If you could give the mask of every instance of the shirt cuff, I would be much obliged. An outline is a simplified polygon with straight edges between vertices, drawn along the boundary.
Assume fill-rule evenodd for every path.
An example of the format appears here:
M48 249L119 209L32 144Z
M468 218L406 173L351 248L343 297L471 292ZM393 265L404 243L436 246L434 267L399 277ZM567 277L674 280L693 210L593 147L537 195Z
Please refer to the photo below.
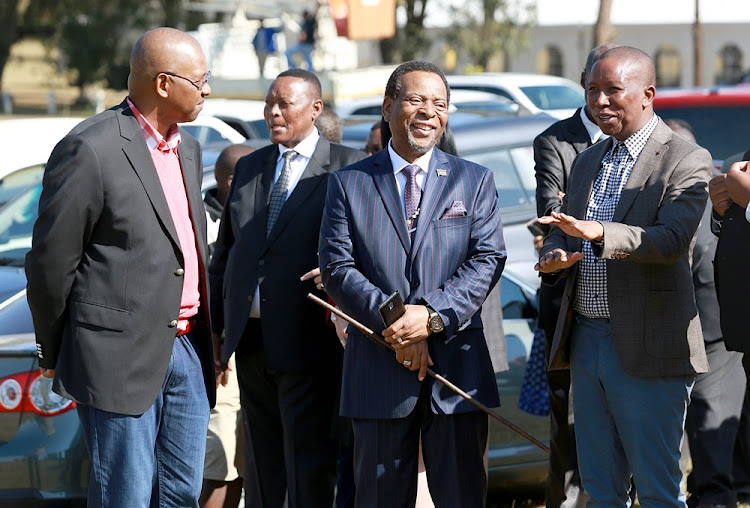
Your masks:
M750 202L745 210L745 216L746 220L750 223Z

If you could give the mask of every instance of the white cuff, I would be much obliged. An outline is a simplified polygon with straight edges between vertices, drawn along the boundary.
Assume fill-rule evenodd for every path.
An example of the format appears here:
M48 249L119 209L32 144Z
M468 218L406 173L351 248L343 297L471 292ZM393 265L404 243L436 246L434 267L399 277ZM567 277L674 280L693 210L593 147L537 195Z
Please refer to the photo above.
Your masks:
M746 220L750 223L750 202L745 210L745 216Z

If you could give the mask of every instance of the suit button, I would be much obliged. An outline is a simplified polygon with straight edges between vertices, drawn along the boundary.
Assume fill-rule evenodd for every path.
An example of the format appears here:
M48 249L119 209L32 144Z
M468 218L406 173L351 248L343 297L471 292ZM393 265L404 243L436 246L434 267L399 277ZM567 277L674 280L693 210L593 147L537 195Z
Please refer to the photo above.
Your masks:
M258 265L260 266L264 266L265 262L263 259L262 259L258 261Z
M181 276L184 275L184 269L180 268L173 273L177 276Z
M411 287L414 288L418 288L420 286L420 282L418 281L415 281L411 282Z
M178 321L176 320L171 320L169 324L169 327L172 328L176 327L178 323Z
M253 295L249 295L248 297L248 301L252 302L253 298Z

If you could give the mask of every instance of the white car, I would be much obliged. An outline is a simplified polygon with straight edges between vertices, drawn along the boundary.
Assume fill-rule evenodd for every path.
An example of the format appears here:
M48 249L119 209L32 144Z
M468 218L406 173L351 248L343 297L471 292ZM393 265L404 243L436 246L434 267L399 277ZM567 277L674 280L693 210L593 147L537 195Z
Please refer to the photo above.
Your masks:
M569 79L550 75L517 73L480 73L469 75L448 75L447 79L452 91L457 90L478 90L499 95L516 102L534 114L545 113L559 119L569 118L578 107L584 106L585 100L584 91L579 84Z
M210 115L220 119L240 133L247 139L264 138L269 138L268 129L264 117L264 109L265 105L264 101L231 99L218 98L214 99L209 98L204 101L203 109L201 115Z
M522 109L517 102L497 94L473 90L451 90L449 112L464 111L492 113L510 115L518 115ZM350 118L381 117L381 108L383 101L383 95L376 95L350 100L336 106L335 110L342 119Z
M58 142L85 118L63 117L36 117L0 120L0 137L5 148L0 164L0 206L26 189L41 181L44 167L52 151Z
M215 143L220 143L224 144L229 143L235 144L245 141L246 137L220 119L201 112L197 118L193 121L188 123L181 123L180 127L198 140L202 147Z

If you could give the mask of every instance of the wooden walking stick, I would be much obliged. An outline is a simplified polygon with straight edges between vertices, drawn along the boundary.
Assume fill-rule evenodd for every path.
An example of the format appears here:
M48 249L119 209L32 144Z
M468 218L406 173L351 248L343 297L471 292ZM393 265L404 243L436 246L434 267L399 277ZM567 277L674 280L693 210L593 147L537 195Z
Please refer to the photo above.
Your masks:
M536 446L549 455L550 449L540 441L525 431L497 413L474 399L467 393L451 382L428 367L427 374L456 393L483 412L495 420L504 425ZM336 307L310 293L306 296L315 303L328 310L340 318L343 319L358 329L370 339L393 352L394 348L380 336Z

